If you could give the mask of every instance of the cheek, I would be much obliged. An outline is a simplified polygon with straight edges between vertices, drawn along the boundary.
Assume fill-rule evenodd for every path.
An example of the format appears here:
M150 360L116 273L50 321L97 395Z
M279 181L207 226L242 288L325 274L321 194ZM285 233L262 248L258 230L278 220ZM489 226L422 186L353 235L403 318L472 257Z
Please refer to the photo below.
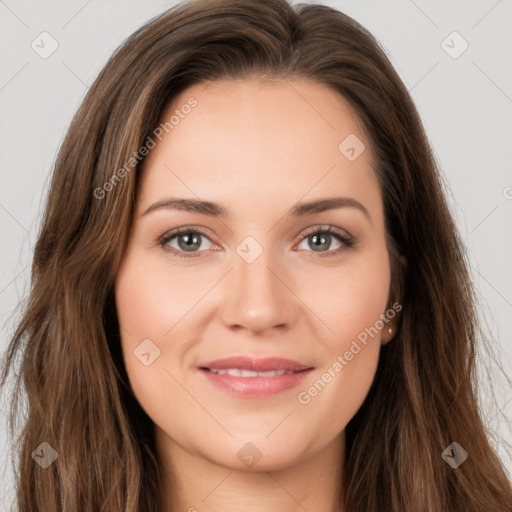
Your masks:
M355 258L350 263L337 269L315 275L314 286L303 287L302 296L304 300L329 329L329 335L324 339L330 354L343 352L348 349L352 340L357 338L361 333L367 333L369 329L375 335L374 326L385 312L388 299L390 283L390 270L387 252L384 248L368 253L369 257L359 259ZM369 339L375 338L380 340L380 336L368 336ZM381 321L377 325L382 328ZM364 339L364 334L359 337Z
M195 279L178 272L170 270L163 265L151 265L151 261L135 255L127 257L116 279L116 304L119 320L124 329L123 336L126 347L140 343L144 337L161 341L173 337L173 329L182 321L187 322L185 316L197 303L200 296L198 289L204 293L205 285L201 286Z
M311 387L299 390L303 393L296 398L311 414L311 418L323 418L329 430L333 432L340 430L347 424L361 406L371 386L378 363L381 344L380 331L383 327L381 316L386 310L390 281L390 272L386 250L374 252L372 257L340 270L325 277L317 276L315 287L311 287L307 297L308 304L316 304L316 313L329 328L329 336L322 336L318 349L323 352L321 369Z
M161 310L169 304L163 299L164 287L159 288L151 274L143 270L136 263L128 265L126 271L121 273L116 282L116 306L121 329L124 348L131 352L144 338L157 339L162 337L163 332L171 327L161 315Z
M185 270L167 265L164 260L156 263L140 252L135 250L127 253L117 276L115 284L116 307L120 325L122 352L126 370L135 393L161 388L157 380L167 381L171 378L162 372L166 369L170 372L181 371L179 364L186 356L196 332L200 327L198 316L203 304L200 300L219 277L205 274L203 280L192 270Z
M136 253L128 253L116 278L115 287L116 305L121 334L121 343L123 359L131 388L139 404L152 420L162 414L162 404L167 403L171 405L168 398L169 388L173 388L173 380L164 370L174 373L171 361L179 360L180 344L165 344L173 335L173 327L186 312L185 306L187 302L180 292L178 298L165 280L163 270L155 268L149 261L138 258Z

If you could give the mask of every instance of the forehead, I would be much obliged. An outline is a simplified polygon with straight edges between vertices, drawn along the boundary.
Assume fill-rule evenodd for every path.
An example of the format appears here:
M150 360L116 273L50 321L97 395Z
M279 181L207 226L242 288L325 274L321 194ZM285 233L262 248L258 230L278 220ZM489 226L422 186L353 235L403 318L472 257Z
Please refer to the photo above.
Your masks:
M260 208L281 203L293 204L302 198L307 199L338 193L366 196L368 201L380 204L380 194L368 138L360 121L349 103L338 93L322 84L301 80L284 79L267 82L246 79L197 84L187 89L173 99L161 116L161 125L167 124L168 129L147 156L144 162L139 194L140 209L168 194L208 199L219 203L236 205L238 197L243 207L243 198L252 197ZM349 145L355 148L357 158L353 159L353 153L345 153Z

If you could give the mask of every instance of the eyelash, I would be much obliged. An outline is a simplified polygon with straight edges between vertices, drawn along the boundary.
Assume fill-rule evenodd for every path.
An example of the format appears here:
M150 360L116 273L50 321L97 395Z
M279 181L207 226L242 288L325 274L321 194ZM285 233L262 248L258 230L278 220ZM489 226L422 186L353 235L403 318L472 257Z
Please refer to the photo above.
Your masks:
M345 249L352 249L356 244L355 240L347 235L345 232L333 226L317 226L305 232L299 242L299 243L311 235L327 233L335 236L345 246L334 250L327 251L323 253L316 254L321 257L330 257L335 256ZM199 234L209 239L207 233L200 228L196 227L192 228L186 227L182 227L165 234L158 238L157 242L165 251L169 252L174 256L179 258L186 259L200 256L203 251L199 251L191 253L186 253L186 251L177 250L173 248L169 248L167 245L172 239L181 234Z

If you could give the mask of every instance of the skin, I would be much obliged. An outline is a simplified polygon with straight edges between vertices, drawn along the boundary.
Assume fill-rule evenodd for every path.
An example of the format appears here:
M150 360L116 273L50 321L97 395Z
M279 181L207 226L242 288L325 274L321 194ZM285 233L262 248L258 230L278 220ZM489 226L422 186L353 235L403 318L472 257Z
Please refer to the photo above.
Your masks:
M156 443L165 474L161 511L303 511L330 512L339 510L336 505L345 440L345 427L363 403L374 378L381 345L391 340L388 327L395 328L397 316L366 344L306 406L298 401L297 394L311 387L366 328L373 326L389 307L390 263L385 238L383 203L368 140L349 104L338 94L321 84L293 79L264 83L254 79L194 85L175 98L162 117L164 121L191 96L199 103L153 148L145 159L129 241L115 284L124 360L134 394L155 425ZM238 398L212 385L197 368L199 363L237 355L292 358L315 369L300 386L266 398ZM158 244L158 238L178 227L203 227L207 232L189 259L178 258ZM226 219L184 211L161 209L142 215L150 205L169 196L215 201L228 210ZM346 207L297 218L286 214L296 203L341 195L358 201L368 210L368 218L358 208ZM305 228L336 226L356 240L356 246L347 249L334 235L317 252ZM350 161L337 148L349 134L355 134L367 147L355 161ZM144 339L151 339L161 354L147 367L132 353ZM264 251L250 264L235 251L248 235L254 238ZM249 441L260 451L262 457L250 467L236 455ZM167 246L187 254L182 234L167 242Z

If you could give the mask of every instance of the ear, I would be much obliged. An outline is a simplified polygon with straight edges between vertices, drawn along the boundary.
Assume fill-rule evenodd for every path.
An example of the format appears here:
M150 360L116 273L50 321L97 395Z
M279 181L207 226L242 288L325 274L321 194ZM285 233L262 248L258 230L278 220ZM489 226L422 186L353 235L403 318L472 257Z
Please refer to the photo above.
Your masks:
M397 335L398 327L400 322L401 314L403 307L400 300L395 300L392 305L388 307L384 315L382 315L387 320L383 320L384 325L381 331L381 341L382 345L386 345L388 343Z
M391 341L396 337L398 331L399 321L401 316L401 312L403 308L402 304L396 300L391 307L387 309L385 316L387 320L381 331L381 341L382 345L385 345Z
M403 307L401 303L401 296L393 302L392 306L389 306L384 316L388 319L385 323L381 331L381 341L382 345L388 344L396 335L398 328L400 313ZM404 268L407 266L407 259L402 254L400 257L400 261Z
M395 336L397 331L397 326L398 322L394 320L397 318L396 317L384 325L383 329L381 331L381 344L384 345L388 344Z

